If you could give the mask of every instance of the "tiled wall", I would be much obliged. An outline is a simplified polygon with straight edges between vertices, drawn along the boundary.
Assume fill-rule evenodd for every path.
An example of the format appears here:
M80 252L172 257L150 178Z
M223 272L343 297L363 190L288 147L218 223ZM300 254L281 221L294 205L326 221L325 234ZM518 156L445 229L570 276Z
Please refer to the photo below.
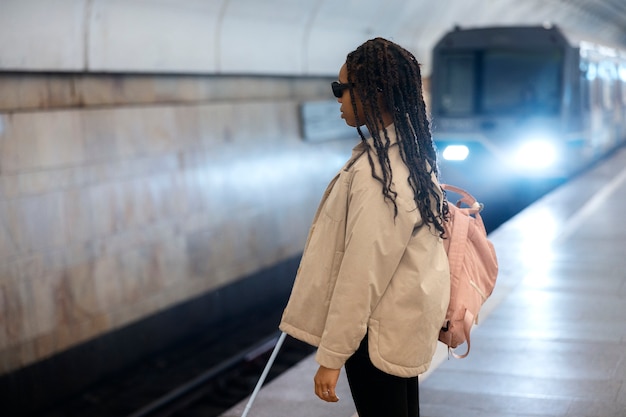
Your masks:
M191 298L301 252L308 227L324 187L349 154L354 141L306 142L300 138L298 102L328 96L327 80L318 79L146 76L1 74L0 83L0 374L25 366L67 348Z

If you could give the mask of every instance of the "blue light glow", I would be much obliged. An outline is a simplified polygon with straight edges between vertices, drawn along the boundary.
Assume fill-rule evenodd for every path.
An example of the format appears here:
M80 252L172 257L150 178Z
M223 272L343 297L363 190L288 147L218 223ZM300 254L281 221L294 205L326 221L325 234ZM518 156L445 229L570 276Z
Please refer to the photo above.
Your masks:
M456 161L463 161L468 157L469 153L469 149L464 145L448 145L444 150L442 155L445 160Z

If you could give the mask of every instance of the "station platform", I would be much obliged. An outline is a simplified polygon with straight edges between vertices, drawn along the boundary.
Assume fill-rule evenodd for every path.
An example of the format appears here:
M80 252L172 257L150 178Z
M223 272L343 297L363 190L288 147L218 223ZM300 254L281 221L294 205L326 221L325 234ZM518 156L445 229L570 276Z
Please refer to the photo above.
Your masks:
M496 289L483 308L478 326L474 327L470 356L465 359L449 359L444 345L440 345L430 370L420 378L421 417L527 417L531 416L572 417L626 417L626 220L626 149L622 148L600 164L546 195L490 234L498 255L500 271ZM312 380L318 365L310 356L263 388L249 412L248 417L357 417L343 370L337 389L339 403L325 403L314 396ZM226 412L223 417L242 416L247 400Z

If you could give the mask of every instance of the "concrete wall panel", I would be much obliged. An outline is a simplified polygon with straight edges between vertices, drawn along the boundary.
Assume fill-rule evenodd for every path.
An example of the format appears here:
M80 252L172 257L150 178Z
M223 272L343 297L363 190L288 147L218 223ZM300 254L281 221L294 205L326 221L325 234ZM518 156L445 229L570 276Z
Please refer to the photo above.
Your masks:
M88 19L89 33L86 69L90 71L154 72L173 73L215 73L218 67L217 58L218 39L217 26L221 1L185 4L178 2L125 1L121 0L92 0Z
M313 143L301 139L298 112L299 100L329 95L328 80L261 79L253 77L215 80L181 77L179 86L170 77L121 77L130 91L164 82L171 87L168 97L188 98L188 82L216 92L211 85L224 81L233 89L211 101L209 94L202 99L157 103L123 103L127 96L124 91L110 92L104 107L97 99L95 105L77 106L74 97L91 97L89 90L113 83L109 76L79 78L50 76L49 80L33 74L31 88L38 91L44 85L80 89L58 108L41 107L1 114L0 159L0 374L15 370L164 310L292 257L302 250L310 221L326 183L344 163L356 141L344 140ZM258 98L243 100L238 96L254 90Z
M86 47L85 38L85 0L58 0L52 1L30 0L1 0L0 5L0 70L67 71L78 71L84 68L84 56Z
M221 23L219 44L220 50L220 71L227 73L270 73L299 75L303 73L303 59L307 46L305 36L315 12L316 1L306 1L274 0L271 4L252 0L230 1L227 5Z

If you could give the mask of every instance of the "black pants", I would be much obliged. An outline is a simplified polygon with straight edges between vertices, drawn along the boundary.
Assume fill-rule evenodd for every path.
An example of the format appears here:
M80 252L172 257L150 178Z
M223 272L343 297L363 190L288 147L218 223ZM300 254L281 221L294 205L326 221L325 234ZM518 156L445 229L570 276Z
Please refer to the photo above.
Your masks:
M418 377L402 378L388 374L378 369L371 363L368 352L367 334L357 351L348 360L345 365L346 373L352 395L356 408L359 417L419 417L419 406Z

